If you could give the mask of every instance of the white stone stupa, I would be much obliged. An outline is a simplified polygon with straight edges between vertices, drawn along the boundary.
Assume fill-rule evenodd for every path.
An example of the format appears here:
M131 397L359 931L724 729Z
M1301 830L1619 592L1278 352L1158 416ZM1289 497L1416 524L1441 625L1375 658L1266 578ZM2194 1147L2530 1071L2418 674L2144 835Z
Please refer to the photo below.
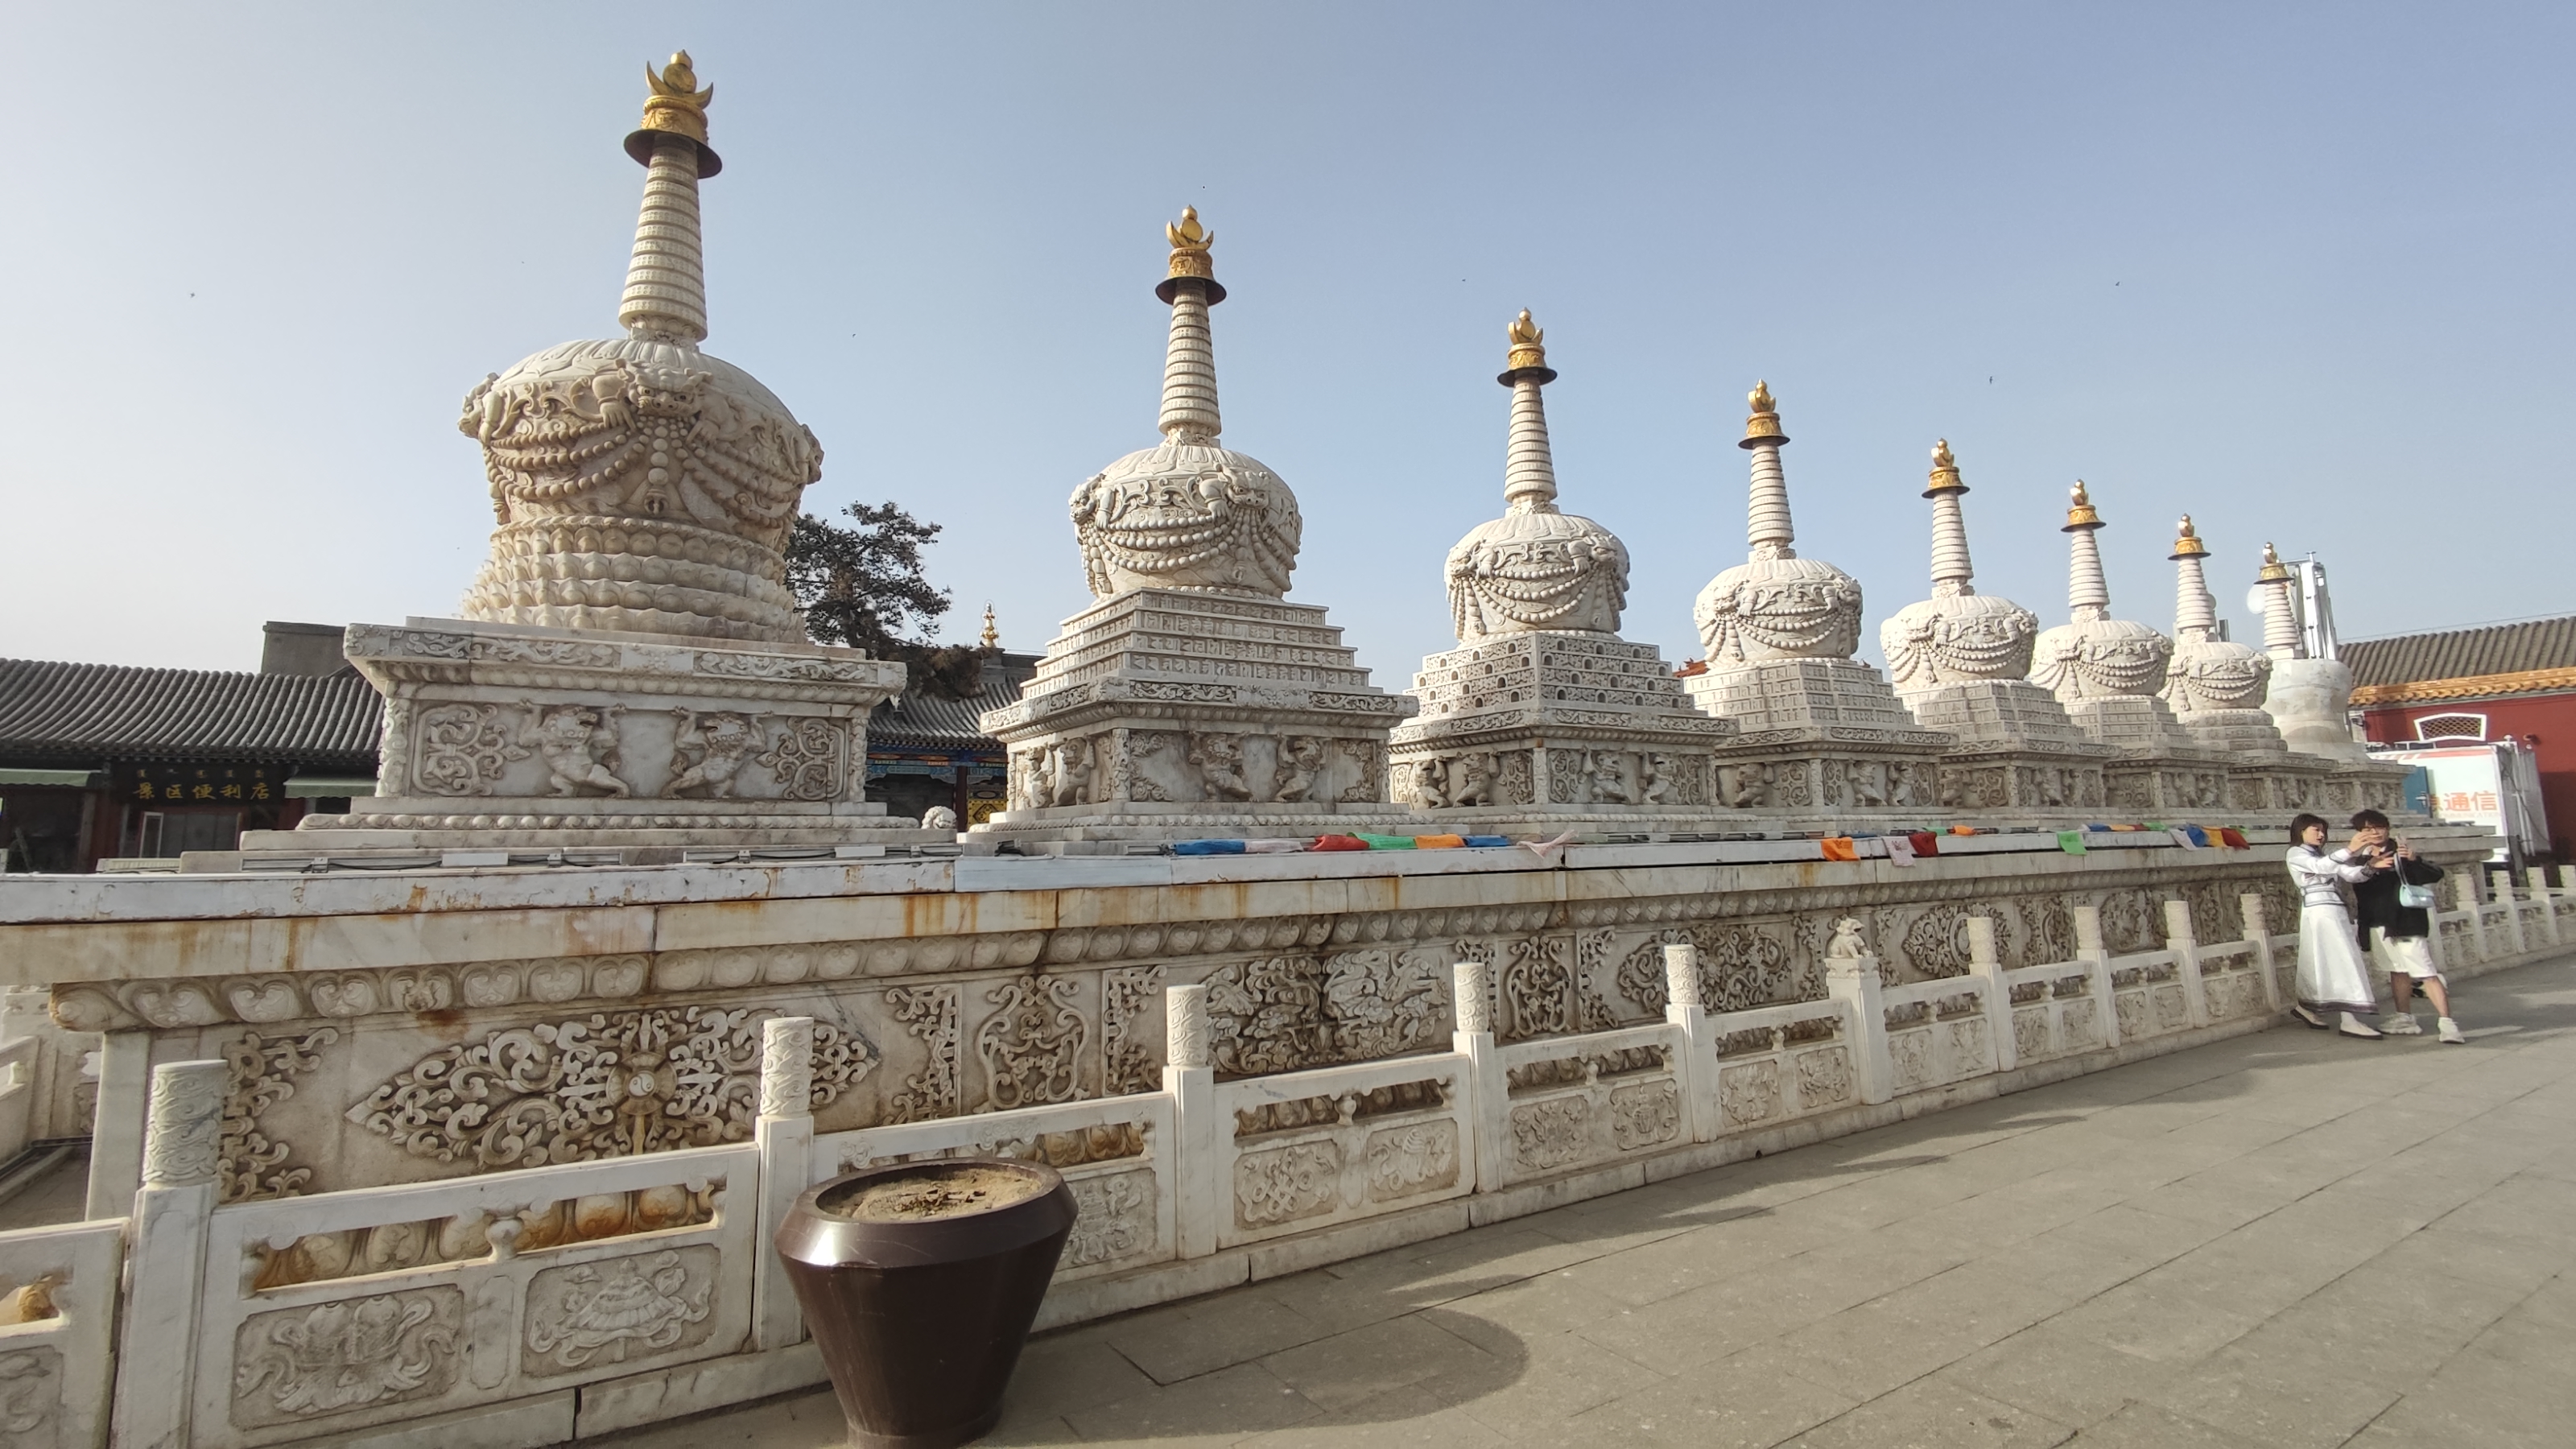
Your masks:
M2350 668L2337 659L2309 657L2292 596L2293 573L2267 541L2258 583L2264 592L2265 652L2272 663L2263 708L2273 718L2289 750L2346 765L2370 764L2368 751L2353 738L2347 716L2353 687Z
M1189 208L1168 228L1169 272L1155 294L1172 309L1159 425L1165 441L1122 457L1075 489L1069 506L1095 604L1066 621L1016 702L984 713L982 727L1009 746L1009 807L975 829L981 835L1025 840L1154 840L1194 836L1311 834L1387 817L1387 730L1415 710L1412 698L1376 689L1320 606L1285 601L1303 524L1290 487L1258 460L1223 447L1208 311L1227 294L1212 276L1212 235Z
M683 52L649 79L643 121L624 147L646 170L643 202L619 314L624 335L551 347L480 383L467 395L458 427L480 443L496 519L488 558L455 617L349 627L344 651L387 701L377 793L342 815L306 815L294 837L245 840L249 850L825 847L927 837L864 799L867 715L905 685L903 665L808 642L781 553L823 455L813 435L750 374L701 350L708 332L698 188L721 164L707 142L706 90Z
M1719 804L1738 807L1803 810L1931 807L1939 804L1937 755L1956 744L1953 735L1922 729L1876 669L1856 659L1862 604L1860 584L1829 563L1797 556L1780 450L1788 441L1767 383L1759 383L1748 398L1750 413L1740 447L1751 454L1747 563L1724 570L1699 595L1693 615L1705 652L1705 670L1684 680L1698 707L1735 725L1740 733L1718 750Z
M2102 804L2102 758L2113 753L2076 727L2053 695L2027 679L2038 623L2035 614L2004 598L1976 592L1961 501L1968 490L1946 438L1932 449L1932 466L1923 495L1933 506L1931 597L1901 609L1881 625L1881 644L1894 688L1921 725L1954 735L1959 743L1943 762L1941 803L1954 808L2082 807Z
M2164 695L2176 718L2199 746L2240 758L2284 756L2286 747L2270 716L2261 707L2273 664L2261 649L2218 637L2215 604L2205 582L2204 563L2208 551L2188 515L2183 515L2171 559L2177 569L2175 636Z
M1508 328L1507 369L1497 380L1512 390L1502 516L1472 529L1447 555L1446 578L1459 648L1427 657L1413 684L1422 712L1391 735L1394 798L1419 810L1529 816L1596 813L1618 818L1671 810L1705 815L1713 802L1711 743L1733 732L1728 723L1695 710L1657 648L1619 637L1630 559L1620 539L1593 520L1561 511L1541 389L1558 375L1546 365L1543 333L1525 310Z
M2162 753L2192 750L2193 743L2162 698L2173 650L2173 641L2145 624L2111 617L2110 598L2094 534L2105 525L2080 479L2071 489L2071 503L2062 529L2070 540L2069 597L2070 623L2046 630L2036 641L2031 679L2052 692L2076 724L2097 741L2131 752Z

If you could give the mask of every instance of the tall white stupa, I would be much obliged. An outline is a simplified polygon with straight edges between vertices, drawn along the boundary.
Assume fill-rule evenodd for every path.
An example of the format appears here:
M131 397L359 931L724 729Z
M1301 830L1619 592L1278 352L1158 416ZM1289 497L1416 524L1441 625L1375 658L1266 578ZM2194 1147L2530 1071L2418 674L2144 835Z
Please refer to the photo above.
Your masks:
M1413 684L1422 712L1391 735L1395 800L1419 810L1476 811L1507 816L1601 813L1621 817L1660 810L1705 813L1713 802L1711 743L1733 732L1727 724L1695 709L1654 645L1626 642L1619 635L1630 561L1623 543L1602 524L1560 510L1542 389L1558 376L1546 363L1543 332L1525 310L1507 328L1507 367L1497 380L1511 390L1503 515L1471 530L1447 555L1446 578L1459 648L1427 657Z
M2244 758L2283 756L2286 748L2270 716L2260 707L2273 669L2271 660L2259 648L2218 637L2214 600L2205 583L2204 562L2208 552L2189 515L2182 515L2171 560L2177 566L2175 640L2164 697L2178 721L2201 747Z
M1722 571L1700 593L1693 614L1705 652L1705 671L1684 681L1698 707L1735 725L1740 734L1719 750L1720 804L1791 809L1914 808L1938 805L1938 754L1957 743L1949 734L1921 729L1877 670L1856 658L1863 596L1858 582L1831 564L1798 556L1780 450L1789 441L1766 381L1749 393L1746 431L1738 446L1751 454L1747 562Z
M1936 440L1924 495L1933 505L1931 597L1901 609L1881 625L1881 645L1896 692L1922 726L1951 733L1959 742L1942 765L1942 804L1956 808L2100 806L2103 799L2102 759L2112 753L2076 727L2053 695L2028 679L2038 622L2031 612L2008 600L1976 591L1961 501L1968 490L1947 439Z
M698 189L722 164L708 142L709 101L684 51L648 78L644 117L624 148L647 172L616 338L562 343L487 378L467 395L457 426L479 444L496 520L487 559L454 617L349 627L344 649L387 701L377 793L342 815L307 815L292 839L246 838L245 850L453 849L655 851L679 848L854 846L913 837L914 824L864 800L867 715L905 685L903 665L808 641L781 553L823 456L814 436L758 380L701 348L709 330Z
M975 829L979 835L1035 841L1156 840L1182 835L1318 833L1387 814L1386 733L1415 710L1412 698L1376 689L1322 606L1285 601L1301 540L1302 520L1290 487L1262 462L1224 447L1208 310L1227 295L1212 273L1213 235L1188 208L1165 232L1171 250L1157 297L1171 308L1159 423L1164 441L1120 458L1076 488L1069 507L1094 604L1066 621L1016 702L985 712L981 726L1009 747L1009 807Z

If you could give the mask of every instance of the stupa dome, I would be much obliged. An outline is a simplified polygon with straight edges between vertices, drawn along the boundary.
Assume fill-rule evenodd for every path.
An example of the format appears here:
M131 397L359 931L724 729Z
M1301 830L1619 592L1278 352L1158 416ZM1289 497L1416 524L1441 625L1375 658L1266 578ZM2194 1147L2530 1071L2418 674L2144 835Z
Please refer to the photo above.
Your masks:
M1463 643L1497 635L1534 632L1584 632L1616 635L1624 607L1630 557L1621 541L1600 523L1560 511L1541 389L1558 375L1545 365L1544 334L1526 309L1507 327L1507 368L1497 380L1513 390L1507 449L1504 515L1473 528L1449 553L1445 570L1457 637Z

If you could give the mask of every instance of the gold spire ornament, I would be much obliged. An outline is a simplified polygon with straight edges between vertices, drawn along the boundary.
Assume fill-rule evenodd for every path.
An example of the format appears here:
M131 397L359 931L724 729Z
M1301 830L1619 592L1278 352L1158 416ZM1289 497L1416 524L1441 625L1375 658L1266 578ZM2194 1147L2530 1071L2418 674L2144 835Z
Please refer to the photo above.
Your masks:
M1756 388L1748 395L1749 414L1744 437L1739 442L1739 447L1748 450L1763 446L1784 444L1790 441L1783 429L1777 413L1777 403L1767 386L1767 380L1758 380Z
M2263 565L2257 579L2261 583L2287 582L2292 576L2292 571L2279 557L2273 543L2267 541L2263 549Z
M1937 439L1931 455L1933 465L1928 476L1928 484L1922 496L1930 498L1946 492L1964 492L1968 490L1961 477L1954 455L1945 439Z
M1523 309L1507 327L1508 350L1506 371L1498 376L1498 382L1510 387L1524 372L1543 384L1553 382L1559 374L1546 366L1543 329L1536 326L1529 310Z
M978 642L981 649L988 651L998 650L1000 642L997 629L994 607L989 602L984 609L982 627Z
M1206 302L1211 305L1222 301L1227 293L1214 279L1211 253L1214 232L1202 224L1193 206L1186 206L1178 222L1165 224L1165 232L1170 248L1166 280L1157 288L1157 296L1168 304L1173 300L1179 280L1191 279L1202 283Z
M658 137L679 136L693 142L700 157L699 178L713 177L721 168L721 160L708 145L707 107L714 96L712 84L700 90L690 55L684 50L675 52L659 73L647 66L648 95L638 130L626 137L625 148L638 163L649 165Z
M2169 561L2206 557L2209 552L2204 542L2198 538L2191 516L2185 513L2179 520L2178 534L2173 553L2168 556Z
M2095 529L2104 525L2090 501L2085 483L2079 478L2070 490L2071 502L2062 532L2072 532L2083 529Z

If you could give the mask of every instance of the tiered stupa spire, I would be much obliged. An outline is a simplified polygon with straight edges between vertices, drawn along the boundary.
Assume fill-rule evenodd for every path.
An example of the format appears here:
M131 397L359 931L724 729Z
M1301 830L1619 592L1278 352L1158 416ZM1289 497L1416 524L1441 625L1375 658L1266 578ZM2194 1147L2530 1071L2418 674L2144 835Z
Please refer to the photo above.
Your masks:
M2108 619L2109 593L2094 534L2104 525L2089 498L2088 486L2080 479L2072 486L2070 506L2062 530L2070 536L2069 598L2070 617L2078 623Z
M1171 249L1168 278L1157 287L1157 295L1172 307L1159 428L1174 443L1213 445L1223 432L1215 372L1209 308L1225 299L1225 289L1214 280L1211 255L1214 233L1202 225L1193 207L1185 207L1180 220L1165 227Z
M2105 523L2080 479L2072 488L2063 530L2069 537L2069 623L2046 631L2037 639L2032 680L2053 692L2077 724L2096 740L2131 751L2168 752L2193 747L2161 698L2173 649L2172 640L2141 623L2111 618L2109 592L2095 536Z
M1512 511L1554 510L1557 487L1541 388L1557 379L1557 373L1545 365L1544 331L1536 326L1530 312L1524 308L1506 330L1509 341L1506 370L1497 381L1513 390L1507 450L1505 497Z
M707 144L707 108L714 94L712 85L699 90L691 58L682 50L657 74L647 68L649 93L639 129L626 138L626 150L649 170L618 322L639 338L701 343L708 334L698 182L719 173L722 161Z
M2169 559L2177 564L2176 622L2175 635L2178 642L2198 642L2214 639L2216 630L2215 602L2206 585L2203 561L2209 551L2198 537L2190 515L2184 513L2179 520L2177 539Z
M1748 541L1751 559L1794 558L1794 530L1780 449L1792 440L1785 434L1778 416L1777 403L1763 379L1748 396L1749 413L1744 436L1737 446L1752 453L1748 513Z
M1960 499L1968 491L1946 438L1935 440L1933 463L1924 496L1933 502L1933 538L1931 574L1934 598L1974 595L1973 574Z
M2273 544L2267 541L2263 551L2263 564L2257 581L2264 594L2264 646L2266 654L2277 660L2296 660L2305 656L2303 640L2291 594L2293 571L2280 558Z

